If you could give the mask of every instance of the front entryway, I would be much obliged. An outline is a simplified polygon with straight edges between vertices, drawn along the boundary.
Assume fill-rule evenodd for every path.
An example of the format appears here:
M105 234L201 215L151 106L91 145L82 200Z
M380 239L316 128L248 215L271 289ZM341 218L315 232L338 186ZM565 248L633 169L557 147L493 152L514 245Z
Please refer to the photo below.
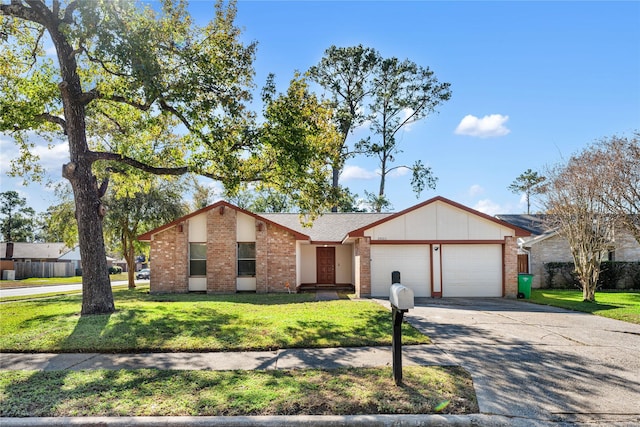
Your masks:
M335 247L317 247L316 250L317 277L316 282L318 284L335 284Z

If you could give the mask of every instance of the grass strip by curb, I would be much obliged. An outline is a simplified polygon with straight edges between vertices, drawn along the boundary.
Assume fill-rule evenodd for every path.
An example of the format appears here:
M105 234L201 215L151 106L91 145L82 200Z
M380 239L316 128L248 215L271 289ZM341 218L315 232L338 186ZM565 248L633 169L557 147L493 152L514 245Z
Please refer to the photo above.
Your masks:
M116 416L173 416L306 415L415 414L432 413L465 414L479 412L470 375L463 368L411 366L403 369L403 386L395 386L390 367L374 368L344 368L333 370L204 371L121 370L59 371L0 371L0 417Z

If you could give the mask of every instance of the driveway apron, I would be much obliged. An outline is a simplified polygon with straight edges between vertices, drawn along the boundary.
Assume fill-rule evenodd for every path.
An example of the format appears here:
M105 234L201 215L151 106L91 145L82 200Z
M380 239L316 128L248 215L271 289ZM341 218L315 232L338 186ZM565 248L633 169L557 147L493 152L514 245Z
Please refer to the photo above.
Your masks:
M640 326L597 316L528 303L521 300L495 299L445 299L417 299L415 308L404 316L407 321L431 338L433 342L454 364L463 366L472 374L481 413L561 421L595 418L624 420L640 424Z

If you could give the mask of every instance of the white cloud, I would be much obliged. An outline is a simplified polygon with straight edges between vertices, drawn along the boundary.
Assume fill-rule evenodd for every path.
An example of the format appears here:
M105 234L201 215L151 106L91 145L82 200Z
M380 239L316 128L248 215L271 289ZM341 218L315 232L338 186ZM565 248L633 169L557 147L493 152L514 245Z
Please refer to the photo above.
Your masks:
M471 186L468 191L469 196L474 197L484 193L484 191L485 191L483 187L477 184L475 184Z
M484 199L477 202L473 207L473 209L492 216L499 214L504 212L504 209L499 205L495 203L488 199Z
M455 134L472 136L484 138L504 136L510 133L510 131L505 125L509 118L509 116L504 116L500 114L493 114L479 118L472 115L468 115L463 118L455 130Z
M379 175L375 172L367 170L361 167L353 165L347 165L343 170L340 179L341 181L345 181L358 179L369 180L373 179L378 178Z
M34 147L30 149L31 153L39 158L39 163L46 173L52 173L59 176L63 164L69 161L69 153L68 142L64 141L59 141L55 142L50 145L47 141L34 133L29 136L30 140L34 143ZM10 162L16 159L19 155L18 144L11 138L0 138L0 152L3 154L0 157L0 170L4 173L10 170Z
M399 167L399 168L392 170L389 174L388 172L387 177L392 178L401 177L409 174L411 170L412 169L410 169L406 167ZM375 172L379 175L380 174L380 170L378 168Z
M409 108L406 108L402 110L402 115L401 122L405 120L411 116L413 113L414 115L414 110ZM413 121L409 121L403 128L404 131L409 132L412 130Z
M57 144L52 144L51 147L44 145L36 145L33 150L33 154L39 156L42 165L44 169L50 172L57 170L61 172L62 164L69 162L69 146L67 142L62 142Z

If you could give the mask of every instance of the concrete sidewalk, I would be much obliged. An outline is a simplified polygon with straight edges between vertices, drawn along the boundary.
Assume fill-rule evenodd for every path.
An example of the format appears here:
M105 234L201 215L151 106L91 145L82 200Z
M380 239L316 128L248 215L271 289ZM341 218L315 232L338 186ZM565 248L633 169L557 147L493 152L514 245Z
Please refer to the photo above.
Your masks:
M199 353L146 353L124 354L82 353L64 353L60 354L40 353L0 353L0 370L39 370L50 371L54 370L119 369L202 370L212 370L297 369L310 368L333 369L343 367L368 367L391 366L392 360L391 347L359 347L355 348L289 349L269 351L227 353L223 352ZM407 366L412 365L453 365L448 356L434 345L403 346L403 364Z

